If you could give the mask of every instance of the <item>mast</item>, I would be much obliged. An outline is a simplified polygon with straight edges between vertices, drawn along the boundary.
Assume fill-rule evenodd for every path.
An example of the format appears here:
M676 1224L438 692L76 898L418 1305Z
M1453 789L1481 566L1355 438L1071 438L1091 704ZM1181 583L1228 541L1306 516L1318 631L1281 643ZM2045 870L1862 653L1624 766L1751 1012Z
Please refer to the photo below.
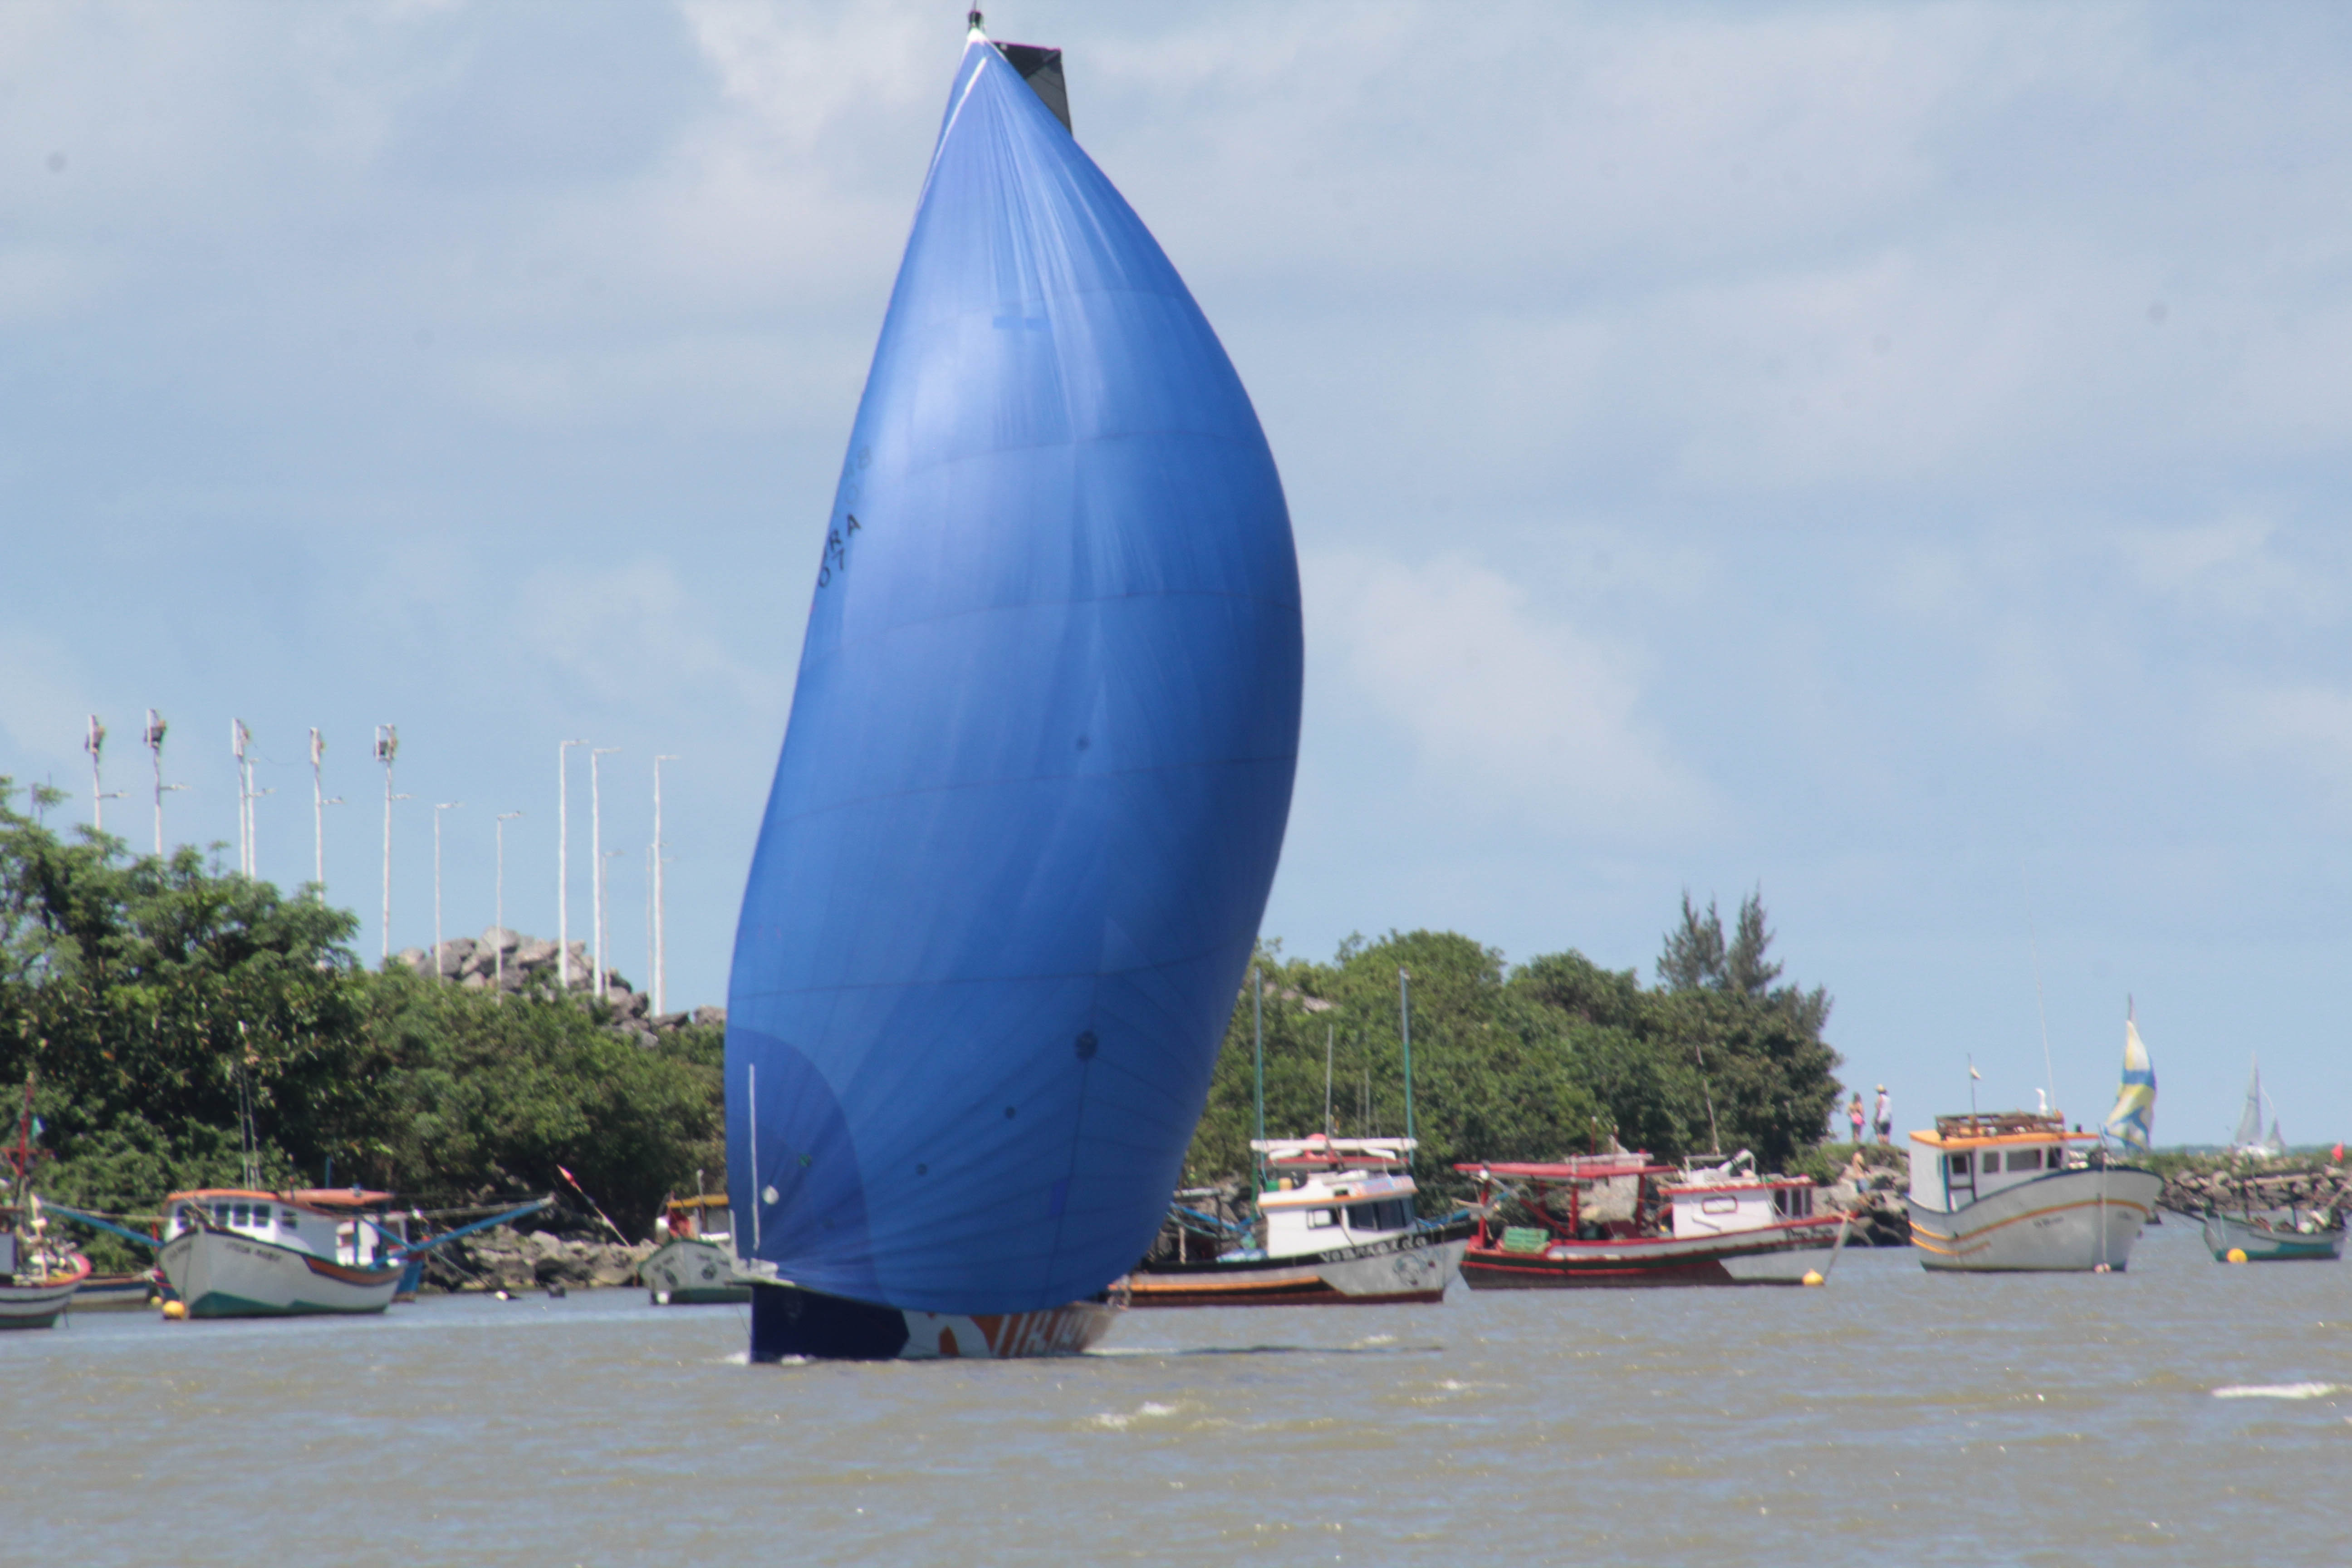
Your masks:
M1262 1018L1263 983L1259 969L1254 964L1251 971L1253 1007L1254 1062L1254 1142L1262 1144L1265 1137L1264 1062ZM1264 1151L1253 1148L1254 1180L1253 1184L1253 1204L1263 1187L1264 1167Z
M1410 1029L1409 975L1406 969L1399 967L1400 1002L1400 1018L1404 1088L1405 1136L1409 1142L1415 1138Z

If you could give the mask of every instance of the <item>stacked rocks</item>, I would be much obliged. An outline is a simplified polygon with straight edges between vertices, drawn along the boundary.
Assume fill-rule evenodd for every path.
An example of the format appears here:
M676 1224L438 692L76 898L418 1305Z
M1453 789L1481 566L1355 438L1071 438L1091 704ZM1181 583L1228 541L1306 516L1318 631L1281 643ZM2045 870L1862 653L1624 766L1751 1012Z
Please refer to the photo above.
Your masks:
M421 974L435 974L467 989L497 989L508 993L561 986L558 944L494 926L477 938L460 937L443 942L436 952L417 948L403 949L396 960ZM692 1025L724 1028L725 1008L705 1005L689 1010L652 1015L649 997L633 987L617 970L605 971L607 1025L650 1049L663 1035ZM569 994L583 998L592 992L593 970L584 942L569 942Z
M2162 1205L2187 1214L2202 1214L2209 1206L2231 1211L2252 1210L2261 1213L2295 1207L2309 1210L2333 1206L2352 1207L2352 1184L2342 1167L2308 1161L2284 1161L2245 1167L2217 1166L2211 1169L2181 1169L2171 1173L2158 1200Z
M566 1287L614 1287L638 1283L640 1266L656 1248L652 1241L631 1246L559 1237L549 1232L520 1233L505 1226L452 1242L427 1254L423 1284L427 1288L451 1292L506 1289L512 1292L560 1285Z

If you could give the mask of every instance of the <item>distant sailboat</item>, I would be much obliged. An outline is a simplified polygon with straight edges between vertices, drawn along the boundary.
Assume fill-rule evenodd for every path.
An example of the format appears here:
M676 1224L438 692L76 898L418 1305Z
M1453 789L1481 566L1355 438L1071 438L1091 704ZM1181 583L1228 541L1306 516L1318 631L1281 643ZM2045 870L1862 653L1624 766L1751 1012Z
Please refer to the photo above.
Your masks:
M726 1075L732 1235L751 1297L752 1358L994 1356L1081 1350L1108 1325L1106 1289L1143 1256L1166 1212L1256 933L1281 845L1295 769L1303 664L1296 553L1274 459L1234 368L1165 254L1069 132L1059 52L990 42L974 17L847 450L817 573L789 727L745 890L730 978Z
M2135 1019L2127 1016L2126 1033L2119 1091L2104 1128L2105 1134L2132 1148L2149 1149L2157 1092L2157 1082L2148 1053L2137 1030Z
M2258 1054L2253 1060L2246 1100L2231 1144L2231 1152L2236 1155L2256 1158L2273 1158L2285 1152L2277 1120L2273 1115L2272 1131L2267 1140L2263 1136L2262 1127L2264 1096L2261 1086Z

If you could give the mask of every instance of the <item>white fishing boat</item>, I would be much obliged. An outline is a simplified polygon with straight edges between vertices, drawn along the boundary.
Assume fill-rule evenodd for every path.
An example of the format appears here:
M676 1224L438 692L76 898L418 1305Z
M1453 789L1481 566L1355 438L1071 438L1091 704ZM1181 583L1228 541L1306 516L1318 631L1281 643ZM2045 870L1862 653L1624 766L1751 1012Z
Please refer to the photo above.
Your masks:
M1158 1249L1126 1281L1131 1306L1355 1305L1438 1301L1457 1274L1470 1236L1467 1224L1448 1226L1424 1223L1416 1215L1416 1185L1408 1169L1415 1141L1403 1138L1340 1139L1317 1135L1303 1139L1253 1141L1277 1185L1256 1198L1262 1237L1245 1233L1205 1257L1190 1256L1182 1215L1178 1216L1176 1247Z
M2339 1260L2344 1253L2347 1236L2345 1215L2331 1205L2315 1211L2294 1206L2269 1213L2210 1211L2202 1216L2203 1239L2217 1261Z
M393 1303L409 1258L383 1223L391 1194L352 1188L277 1193L246 1189L204 1189L173 1194L165 1203L160 1264L165 1279L191 1318L377 1313Z
M1911 1133L1911 1181L1907 1201L1912 1239L1927 1269L1941 1271L2122 1271L2164 1185L2154 1173L2109 1160L2097 1134L2068 1131L2062 1117L2024 1111L1937 1117L1934 1130Z
M660 1246L642 1266L641 1274L656 1306L738 1303L750 1300L750 1283L738 1278L728 1197L705 1194L689 1199L671 1199L656 1226Z

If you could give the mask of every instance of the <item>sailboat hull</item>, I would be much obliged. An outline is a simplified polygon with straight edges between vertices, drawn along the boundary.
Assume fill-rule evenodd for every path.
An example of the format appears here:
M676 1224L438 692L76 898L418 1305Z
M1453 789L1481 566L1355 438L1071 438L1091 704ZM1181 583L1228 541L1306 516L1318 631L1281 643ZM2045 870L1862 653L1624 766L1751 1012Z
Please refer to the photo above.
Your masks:
M1116 1321L1120 1309L1108 1300L1076 1302L1045 1310L1001 1314L939 1314L866 1303L788 1285L751 1285L751 1361L758 1363L796 1359L856 1360L1010 1359L1080 1354L1097 1343Z
M2161 1178L2145 1170L2111 1167L2104 1170L2075 1168L2007 1187L1948 1214L1908 1199L1912 1242L1927 1269L1937 1271L2090 1271L2103 1265L2114 1271L2122 1271L2163 1187Z

